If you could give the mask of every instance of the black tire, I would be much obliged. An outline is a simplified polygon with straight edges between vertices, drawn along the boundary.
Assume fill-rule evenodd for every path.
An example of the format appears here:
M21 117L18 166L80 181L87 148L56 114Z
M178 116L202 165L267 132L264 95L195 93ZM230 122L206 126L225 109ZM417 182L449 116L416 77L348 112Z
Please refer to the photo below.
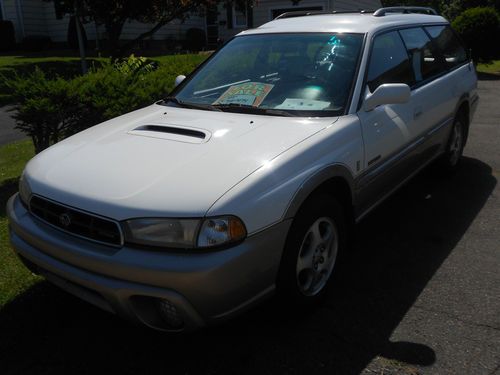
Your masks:
M329 286L333 270L341 252L346 248L347 236L347 230L346 219L342 205L335 199L329 195L319 194L308 199L298 212L290 228L284 248L277 280L277 291L279 296L289 302L304 305L317 302L325 293ZM335 228L334 233L337 237L337 245L332 270L327 273L331 259L327 256L334 253L334 249L324 249L329 245L311 246L313 242L309 237L314 235L311 230L312 226L318 229L318 233L324 230L325 239L332 222ZM310 272L315 273L325 272L326 281L323 287L317 292L311 288L310 293L303 288L307 283L304 279L309 277ZM311 270L298 271L299 265L299 254L301 254L301 265L308 262L310 255L308 251L312 251ZM323 258L322 253L327 261L321 262ZM320 268L313 269L315 265ZM308 255L303 257L306 251ZM307 261L302 260L307 258Z
M452 173L458 169L466 142L467 134L467 124L465 115L461 112L455 119L450 133L445 152L441 157L439 161L439 165L445 172Z

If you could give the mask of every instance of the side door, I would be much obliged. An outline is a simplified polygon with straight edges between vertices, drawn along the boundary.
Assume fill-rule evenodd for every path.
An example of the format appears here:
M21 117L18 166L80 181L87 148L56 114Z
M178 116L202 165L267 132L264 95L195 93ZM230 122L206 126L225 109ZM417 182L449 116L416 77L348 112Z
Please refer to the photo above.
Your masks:
M453 100L455 88L448 75L444 59L427 33L422 27L415 27L400 30L400 34L407 49L415 79L412 89L412 99L414 107L414 122L410 128L411 138L422 138L422 144L419 151L419 163L423 164L433 158L440 151L440 142L436 142L437 135L451 125L453 121L453 112L456 104Z
M436 145L443 150L448 141L452 125L453 117L458 106L462 98L467 97L472 101L476 93L476 75L469 57L465 49L456 35L449 25L431 25L423 27L434 43L434 45L438 52L442 63L444 74L442 78L437 80L439 85L439 89L445 96L442 107L444 111L443 115L444 119L434 128L430 142Z
M415 108L412 97L409 102L402 104L381 105L370 111L366 111L361 107L358 112L362 130L365 153L363 171L357 182L357 194L360 214L387 195L404 180L415 166L413 160L407 156L416 141L413 129ZM364 98L367 94L374 92L380 85L388 83L404 83L410 86L414 85L414 78L409 57L405 46L398 31L389 31L374 37L372 44L368 68Z

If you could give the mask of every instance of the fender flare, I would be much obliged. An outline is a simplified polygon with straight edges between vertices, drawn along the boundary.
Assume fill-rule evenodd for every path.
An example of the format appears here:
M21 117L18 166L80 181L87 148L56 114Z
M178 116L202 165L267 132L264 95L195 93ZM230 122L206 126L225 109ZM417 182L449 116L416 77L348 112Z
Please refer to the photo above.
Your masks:
M294 217L306 199L322 184L333 178L342 178L348 184L351 196L351 200L353 204L355 203L354 188L355 185L353 176L349 168L342 164L334 164L324 167L307 178L296 191L287 208L283 217L283 220L290 219Z

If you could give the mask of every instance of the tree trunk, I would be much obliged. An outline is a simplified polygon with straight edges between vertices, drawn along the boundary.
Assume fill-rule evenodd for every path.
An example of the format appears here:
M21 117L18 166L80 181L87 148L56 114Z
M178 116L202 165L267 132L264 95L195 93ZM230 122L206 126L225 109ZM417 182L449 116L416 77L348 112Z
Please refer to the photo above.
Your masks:
M120 57L122 57L126 54L140 41L153 35L162 27L173 20L173 18L168 18L170 19L162 20L156 24L153 28L148 31L141 34L134 39L125 43L124 45L120 47L118 53Z
M140 41L144 39L152 36L161 28L170 22L176 19L184 19L186 14L196 8L194 4L191 4L177 9L173 12L167 16L158 21L150 30L139 35L134 39L125 43L119 50L119 56L122 57L126 54Z

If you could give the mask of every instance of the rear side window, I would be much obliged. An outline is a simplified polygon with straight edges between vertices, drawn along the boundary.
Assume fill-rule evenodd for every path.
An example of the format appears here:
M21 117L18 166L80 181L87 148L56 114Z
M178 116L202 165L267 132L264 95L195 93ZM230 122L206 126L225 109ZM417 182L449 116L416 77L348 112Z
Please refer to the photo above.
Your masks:
M404 29L399 31L406 46L408 52L415 77L417 83L428 79L444 71L445 67L442 62L438 53L434 49L433 43L423 29L419 27L419 28Z
M386 83L405 83L411 85L412 81L412 76L410 64L405 47L398 33L394 31L377 36L374 41L368 72L368 85L371 92L374 92L377 87Z
M468 61L468 57L465 49L453 31L449 26L430 26L425 28L426 30L434 41L439 53L444 57L444 64L447 70L451 69Z

